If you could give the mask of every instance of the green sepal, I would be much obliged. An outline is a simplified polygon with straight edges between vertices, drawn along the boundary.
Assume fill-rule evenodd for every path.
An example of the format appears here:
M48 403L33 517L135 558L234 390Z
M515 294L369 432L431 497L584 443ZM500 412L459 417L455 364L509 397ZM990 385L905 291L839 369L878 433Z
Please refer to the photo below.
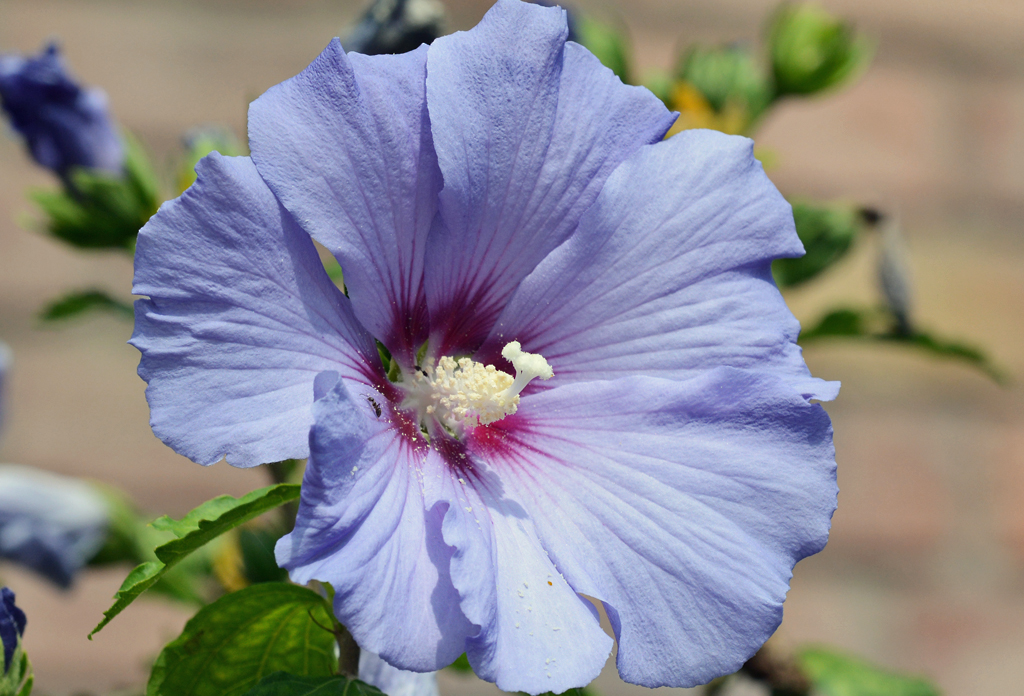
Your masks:
M23 649L19 638L18 644L13 655L10 668L5 670L3 651L0 649L0 696L30 696L34 680L31 664Z
M630 46L624 30L582 15L576 15L576 25L577 41L597 57L603 64L614 72L624 84L631 84L631 73Z
M97 290L87 290L68 293L56 300L50 302L39 314L40 320L51 321L67 319L92 311L106 311L120 318L130 320L134 320L134 310L132 305L113 298L103 291Z
M65 190L35 190L28 195L42 210L47 218L42 225L52 235L73 246L91 249L118 249L133 253L137 233L156 211L161 201L156 177L144 151L134 138L125 134L126 154L123 174L119 175L88 169L76 169L70 173Z
M280 672L276 672L264 678L243 696L383 696L382 692L374 686L358 680L339 675L327 677L304 677Z
M186 625L181 635L164 648L153 667L146 691L147 696L243 696L266 676L279 671L310 677L331 677L336 672L335 637L332 632L333 618L327 601L314 591L288 583L264 583L227 594L199 611Z
M839 86L859 76L868 66L874 53L874 43L856 31L852 25L834 17L815 3L782 3L767 24L767 41L774 82L775 98L791 95L808 95Z
M858 658L842 654L827 648L815 647L802 650L796 657L799 668L814 687L814 692L826 696L939 696L939 690L926 679L898 674L880 668Z
M801 333L798 341L804 345L823 339L834 338L850 338L902 344L919 349L936 357L954 359L978 369L995 382L1002 385L1010 382L1006 372L998 366L979 348L962 342L938 337L931 333L915 328L906 333L898 331L896 319L887 308L840 308L829 312L808 330Z
M839 205L825 206L796 200L792 205L796 231L806 251L803 257L776 259L772 265L772 273L779 288L793 287L812 279L830 267L846 255L863 228L862 218L858 210L852 206Z
M220 496L204 503L180 520L173 520L165 516L153 522L152 526L157 530L171 532L176 538L157 547L154 551L157 560L144 563L132 570L114 597L114 603L104 614L104 618L89 634L90 638L100 630L144 592L152 587L172 568L198 549L219 536L270 510L299 497L301 487L297 484L278 484L250 492L241 498Z

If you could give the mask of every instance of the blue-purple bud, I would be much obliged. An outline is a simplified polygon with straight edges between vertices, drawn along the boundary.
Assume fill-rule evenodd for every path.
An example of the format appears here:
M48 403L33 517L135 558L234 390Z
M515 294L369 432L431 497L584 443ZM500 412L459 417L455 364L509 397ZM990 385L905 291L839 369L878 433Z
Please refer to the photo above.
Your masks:
M346 51L368 55L404 53L415 49L424 44L429 44L444 33L445 8L439 0L375 0L345 40L344 47Z
M84 89L71 78L66 69L57 44L50 43L38 56L28 58L18 55L0 55L0 99L14 129L23 136L33 159L40 165L53 171L66 181L72 168L80 167L101 170L117 175L121 174L125 156L123 142L117 133L108 113L106 95L99 89Z
M15 593L6 587L0 588L0 642L3 648L3 673L6 674L9 670L20 638L24 632L27 621L25 613L15 605Z

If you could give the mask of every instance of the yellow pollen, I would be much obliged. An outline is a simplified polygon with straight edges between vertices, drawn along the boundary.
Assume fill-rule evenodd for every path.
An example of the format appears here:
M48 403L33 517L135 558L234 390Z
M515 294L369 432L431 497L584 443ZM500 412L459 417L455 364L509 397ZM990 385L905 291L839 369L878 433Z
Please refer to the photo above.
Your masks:
M484 365L469 358L442 357L435 366L429 364L413 374L404 407L417 409L421 417L432 416L458 436L470 428L495 422L516 412L522 391L533 378L547 379L553 376L552 368L541 355L524 352L518 342L511 342L502 349L502 356L514 365L516 372L515 378L491 365Z

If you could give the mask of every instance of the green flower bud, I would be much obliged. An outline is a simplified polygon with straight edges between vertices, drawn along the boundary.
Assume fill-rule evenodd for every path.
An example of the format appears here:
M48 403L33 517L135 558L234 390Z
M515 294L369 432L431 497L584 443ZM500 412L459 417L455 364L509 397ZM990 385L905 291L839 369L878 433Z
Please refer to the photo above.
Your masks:
M839 85L860 73L869 64L874 48L873 42L856 32L852 25L834 17L815 4L805 3L798 4L784 3L776 12L768 26L768 45L775 85L776 97L811 94Z
M771 91L765 77L754 61L748 50L738 44L721 47L694 46L680 58L676 71L676 79L690 85L698 91L717 114L734 111L743 113L749 124L761 115L770 103Z

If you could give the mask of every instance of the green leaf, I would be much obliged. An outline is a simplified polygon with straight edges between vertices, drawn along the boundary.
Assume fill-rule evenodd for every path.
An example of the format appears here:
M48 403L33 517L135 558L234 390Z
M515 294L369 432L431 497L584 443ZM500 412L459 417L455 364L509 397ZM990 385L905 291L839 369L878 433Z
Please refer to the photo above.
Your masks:
M842 654L826 648L809 648L800 652L797 657L798 664L816 691L824 696L939 696L939 689L923 678L900 675L880 668L858 658Z
M335 636L328 628L334 623L326 600L314 591L287 583L266 583L249 587L226 595L199 611L186 625L181 635L165 647L154 665L147 688L147 696L242 696L267 675L280 671L302 676L327 677L334 675L337 665L335 654Z
M298 484L279 484L254 491L238 499L228 496L220 496L204 503L177 522L165 516L151 523L155 529L172 532L177 538L155 548L156 560L139 565L128 576L116 594L114 604L104 613L104 619L89 633L90 637L101 629L143 593L152 587L173 567L201 547L217 537L272 509L297 498L301 492Z
M245 579L251 584L286 581L289 579L287 570L278 566L274 550L278 539L282 536L284 532L263 528L254 529L243 527L238 531L238 542Z
M813 328L801 332L799 339L800 343L808 343L819 339L833 337L868 337L872 335L869 325L878 311L847 308L841 308L827 313Z
M170 532L157 530L142 516L124 493L112 487L92 482L107 501L110 517L104 544L88 562L90 566L103 566L120 563L141 564L157 560L154 549L175 537ZM208 547L204 547L161 575L150 589L171 599L200 606L205 604L203 589L212 573L211 560Z
M899 324L895 316L886 308L872 309L840 308L827 313L814 327L801 333L798 341L804 345L821 339L834 338L850 338L903 344L917 348L936 357L952 359L965 363L981 371L998 384L1005 384L1009 382L1008 374L993 362L981 349L963 342L940 338L928 332L915 328L905 333L898 330Z
M777 284L780 288L792 287L803 283L817 276L842 258L850 249L862 229L862 220L859 211L851 206L831 206L827 207L806 202L797 201L792 204L796 231L807 252L802 257L777 259L771 267Z
M775 98L788 95L808 95L838 86L853 79L866 69L874 53L874 43L856 32L852 25L834 17L814 3L782 3L768 23L767 40L775 86Z
M264 678L243 696L383 696L382 692L375 687L364 682L339 675L327 677L303 677L281 672L276 672Z
M577 41L597 57L604 65L610 69L620 78L623 83L631 84L631 75L630 46L624 30L598 21L586 16L578 15L576 23Z
M968 364L980 370L998 384L1005 385L1010 381L1006 372L1000 367L994 364L988 356L980 349L975 346L954 340L944 339L923 331L916 329L908 334L895 333L880 337L881 339L899 343L904 343L918 348L937 357L954 359Z
M119 317L130 320L134 319L134 311L132 305L115 299L102 291L96 290L88 290L69 293L47 305L39 315L45 322L70 318L94 310L101 310L110 312Z

